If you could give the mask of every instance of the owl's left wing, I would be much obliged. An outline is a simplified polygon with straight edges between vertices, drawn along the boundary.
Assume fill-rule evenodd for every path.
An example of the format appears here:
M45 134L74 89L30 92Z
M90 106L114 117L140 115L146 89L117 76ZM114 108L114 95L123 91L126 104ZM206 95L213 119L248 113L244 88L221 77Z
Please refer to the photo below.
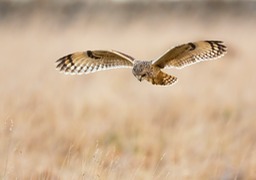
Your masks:
M168 68L173 67L178 68L182 68L187 66L201 61L205 61L214 59L218 58L222 56L226 53L227 48L226 47L223 43L222 41L199 41L197 42L189 43L181 45L169 50L163 55L159 58L157 60L153 61L153 65L155 65L161 68Z
M88 51L81 52L77 52L72 54L70 54L61 58L56 61L57 65L56 68L60 70L61 72L65 72L67 74L86 74L104 70L106 70L118 68L126 68L124 67L132 68L133 66L133 60L135 59L130 56L120 52L112 50L113 51L100 50L96 50L92 51L88 50Z

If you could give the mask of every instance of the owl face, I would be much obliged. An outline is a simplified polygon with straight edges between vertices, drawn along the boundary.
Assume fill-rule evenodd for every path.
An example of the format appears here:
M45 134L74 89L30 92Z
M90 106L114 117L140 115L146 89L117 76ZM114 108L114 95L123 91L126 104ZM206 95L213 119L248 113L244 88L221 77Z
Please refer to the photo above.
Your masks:
M150 67L150 63L145 61L135 61L134 66L132 72L135 77L140 81L147 79L149 77Z

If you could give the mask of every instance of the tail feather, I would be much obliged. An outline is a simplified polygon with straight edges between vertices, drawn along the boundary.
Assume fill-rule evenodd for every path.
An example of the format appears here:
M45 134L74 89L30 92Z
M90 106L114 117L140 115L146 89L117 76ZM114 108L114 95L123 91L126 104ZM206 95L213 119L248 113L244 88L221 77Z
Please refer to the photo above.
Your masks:
M169 86L172 85L177 82L177 77L170 75L167 74L161 71L160 71L156 77L152 79L151 83L155 85Z

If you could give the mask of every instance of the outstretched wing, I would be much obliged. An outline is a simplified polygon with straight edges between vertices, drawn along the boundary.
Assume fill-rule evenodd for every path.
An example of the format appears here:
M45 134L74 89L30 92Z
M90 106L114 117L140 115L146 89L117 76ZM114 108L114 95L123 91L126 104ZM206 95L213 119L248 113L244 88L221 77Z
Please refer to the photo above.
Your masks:
M162 56L153 62L153 65L155 65L161 68L175 67L176 68L182 68L195 63L202 61L212 60L218 58L222 56L226 53L226 46L222 44L224 43L221 41L199 41L197 42L189 43L181 45L169 50Z
M56 61L57 65L56 68L63 72L67 73L68 74L86 74L104 70L107 70L117 68L132 68L133 66L133 60L135 59L130 56L120 52L116 51L111 51L97 50L93 51L87 50L89 51L82 52L78 52L71 54L68 55L61 58Z

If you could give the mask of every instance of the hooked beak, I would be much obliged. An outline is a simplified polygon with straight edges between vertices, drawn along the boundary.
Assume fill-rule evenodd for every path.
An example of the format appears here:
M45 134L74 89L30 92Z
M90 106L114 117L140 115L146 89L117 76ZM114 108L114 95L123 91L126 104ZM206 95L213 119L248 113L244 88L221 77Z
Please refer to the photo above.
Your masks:
M141 83L142 80L142 76L139 76L138 79Z

